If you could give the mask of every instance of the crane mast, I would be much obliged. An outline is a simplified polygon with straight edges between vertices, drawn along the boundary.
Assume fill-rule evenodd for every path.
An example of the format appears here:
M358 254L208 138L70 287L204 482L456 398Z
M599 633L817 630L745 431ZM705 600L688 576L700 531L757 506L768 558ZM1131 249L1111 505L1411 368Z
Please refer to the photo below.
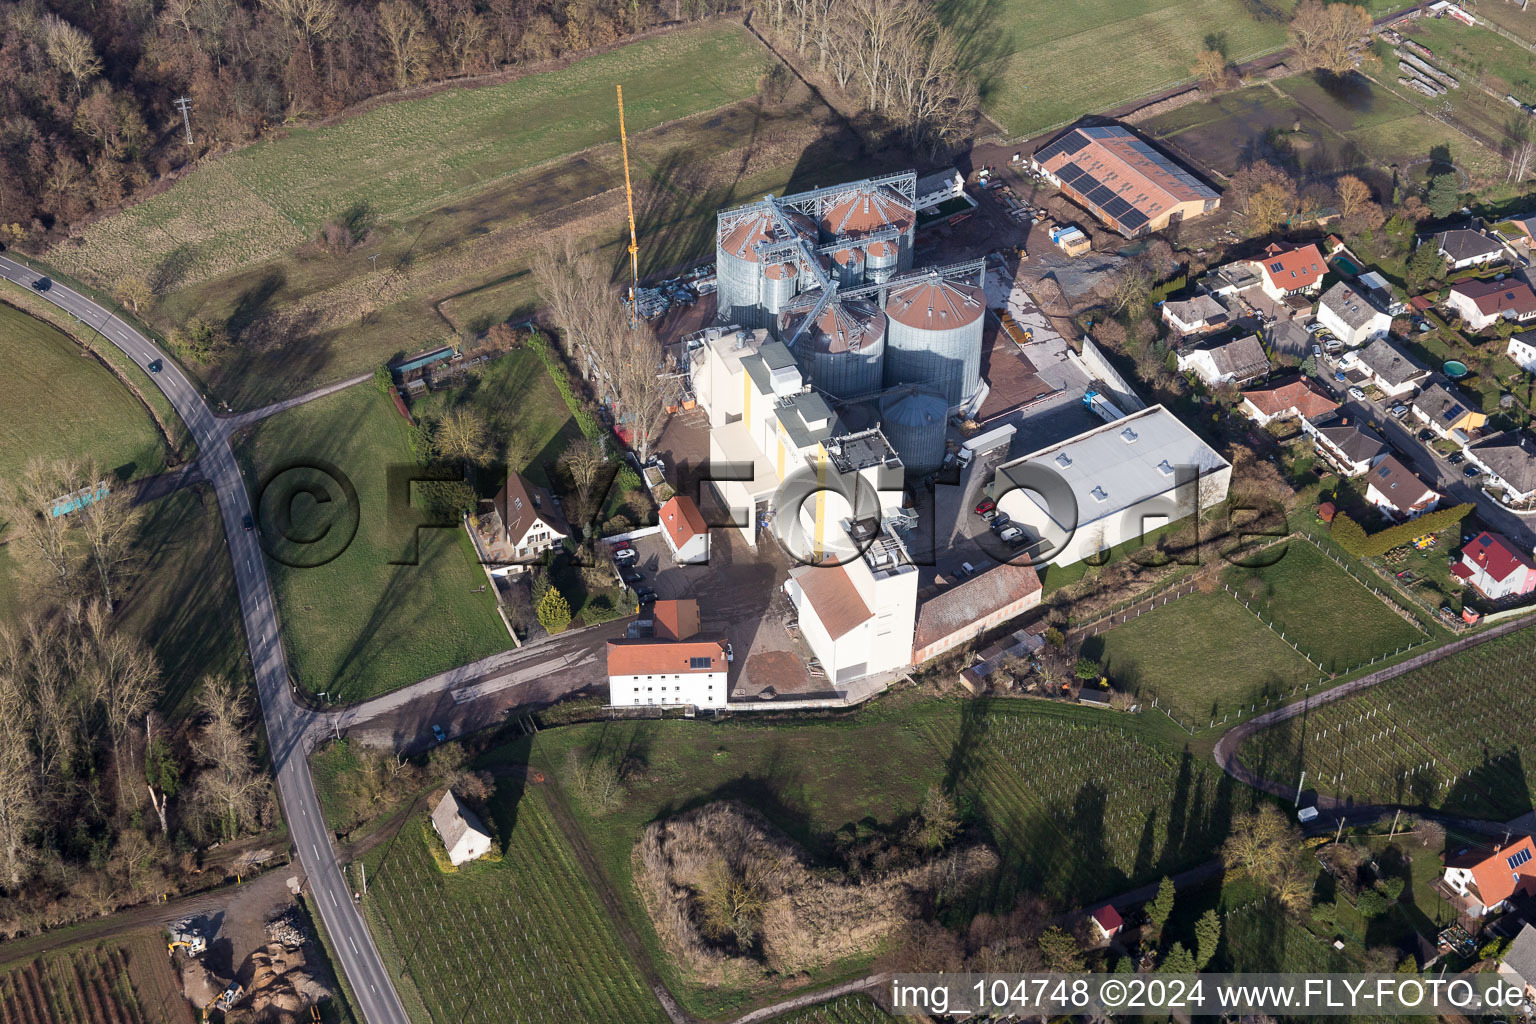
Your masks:
M624 168L627 206L630 234L628 249L631 265L632 282L629 297L629 305L630 325L632 329L638 327L638 269L637 256L638 248L633 205L633 195L627 147L627 135L624 118L622 84L617 84L617 92L619 121Z

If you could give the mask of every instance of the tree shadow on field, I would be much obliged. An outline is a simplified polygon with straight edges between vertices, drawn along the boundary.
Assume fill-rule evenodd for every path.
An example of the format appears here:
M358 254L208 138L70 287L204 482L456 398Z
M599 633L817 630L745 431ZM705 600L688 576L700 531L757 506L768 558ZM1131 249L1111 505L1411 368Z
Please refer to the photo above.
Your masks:
M226 329L232 337L239 337L247 327L269 308L272 298L287 282L286 274L276 265L265 267L257 280L239 295L225 323Z
M148 283L153 294L163 295L173 290L182 283L192 266L195 258L195 252L190 246L183 244L177 246L159 260L150 272Z
M955 39L959 65L973 77L981 100L988 101L1002 86L1003 80L1012 62L1019 59L1016 53L1016 35L1010 25L1003 0L945 0L938 8L939 17Z

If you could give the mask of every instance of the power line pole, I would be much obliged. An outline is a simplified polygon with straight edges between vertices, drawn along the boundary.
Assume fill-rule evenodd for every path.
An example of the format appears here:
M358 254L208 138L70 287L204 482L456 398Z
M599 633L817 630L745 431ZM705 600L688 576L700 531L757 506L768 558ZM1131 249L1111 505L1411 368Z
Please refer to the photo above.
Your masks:
M190 128L189 110L191 103L189 98L182 96L175 100L173 105L182 113L184 122L186 144L189 148L193 146L193 140Z

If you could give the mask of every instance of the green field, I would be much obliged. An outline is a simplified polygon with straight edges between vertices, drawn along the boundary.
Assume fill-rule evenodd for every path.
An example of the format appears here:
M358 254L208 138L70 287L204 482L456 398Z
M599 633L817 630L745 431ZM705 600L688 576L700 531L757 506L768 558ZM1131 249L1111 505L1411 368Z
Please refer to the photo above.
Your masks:
M103 472L122 481L153 474L164 469L165 446L144 406L104 367L60 331L6 304L0 303L0 358L12 373L0 406L0 479L14 479L31 457L94 459Z
M1320 673L1228 593L1190 594L1084 642L1084 654L1101 662L1114 683L1147 701L1153 697L1188 724L1196 727L1270 696L1287 695L1299 684L1315 683Z
M448 875L437 869L423 835L426 813L412 815L396 836L366 857L369 894L362 907L411 1019L474 1024L655 1022L665 1024L667 1017L626 951L590 883L559 830L541 788L503 779L491 804L497 832L505 850L501 862L475 861Z
M849 845L880 835L898 835L932 783L948 784L978 837L988 839L1004 865L973 897L946 910L959 921L979 910L1007 910L1022 891L1038 892L1066 907L1081 905L1210 856L1238 799L1227 781L1200 759L1181 754L1150 734L1150 719L1032 701L931 701L906 707L868 708L844 719L754 724L747 721L710 726L684 721L609 722L546 729L540 734L534 762L557 780L596 860L673 992L692 1014L710 1018L731 1017L783 994L783 984L768 984L750 991L705 988L683 977L665 956L633 884L631 854L647 823L719 799L738 799L759 810L805 849L812 862L837 866ZM621 756L632 765L618 809L606 814L593 810L566 784L574 760ZM865 959L794 981L795 988L841 980L869 967ZM520 744L504 757L521 757Z
M349 701L390 691L452 667L492 654L511 645L463 529L415 529L416 514L398 495L392 514L387 480L391 466L405 479L416 467L407 444L408 427L389 400L368 384L343 391L260 422L236 449L253 487L286 466L327 462L354 484L358 507L355 538L338 554L329 534L318 546L281 546L285 558L302 564L335 555L316 567L295 567L269 558L267 565L279 607L291 668L301 686ZM298 499L289 536L308 539L331 527L343 543L348 527L345 496L338 490L323 491L336 500L321 507L305 496ZM276 480L258 509L269 545L282 543L275 524L284 498L301 486L336 488L327 478L301 467ZM417 564L391 564L414 558Z
M1531 686L1530 659L1536 648L1536 630L1526 629L1405 674L1347 698L1324 705L1250 737L1238 752L1244 764L1265 778L1292 780L1305 769L1309 788L1357 802L1421 806L1475 817L1505 820L1531 810L1536 789L1536 750L1532 749L1530 723L1536 719L1536 693Z
M1243 597L1330 672L1343 672L1383 654L1390 654L1424 639L1424 634L1399 616L1312 544L1304 540L1292 540L1276 563L1261 569L1232 568L1224 575Z
M54 248L47 259L62 270L108 288L124 276L147 275L160 297L146 317L164 330L198 317L225 324L236 340L199 369L211 387L238 408L262 404L444 340L458 326L494 323L532 306L528 266L544 235L565 230L596 246L623 235L623 172L619 154L614 85L624 84L644 270L703 254L699 217L690 206L765 171L781 185L820 138L825 110L805 93L771 110L751 99L772 58L742 26L719 23L676 30L545 72L486 87L445 89L424 98L386 105L324 127L294 128L198 169L165 192L91 227L79 243ZM351 251L334 252L309 244L325 221L339 217L372 232Z
M1485 178L1503 173L1503 158L1443 122L1428 117L1408 97L1429 100L1396 85L1396 73L1381 71L1381 85L1357 77L1325 84L1308 73L1239 89L1150 118L1141 127L1154 137L1165 140L1199 164L1229 176L1237 171L1254 145L1282 145L1302 173L1329 177L1349 171L1387 173L1393 165L1424 170L1432 151L1442 147L1467 174Z
M984 109L1010 137L1030 135L1089 113L1098 112L1185 81L1208 36L1219 37L1230 60L1244 61L1285 44L1288 1L1274 5L1279 16L1260 21L1241 0L1154 0L1149 4L1125 0L1074 0L1065 4L1043 4L1029 0L991 0L982 4L953 0L940 5L941 16L960 37L964 56L981 83Z

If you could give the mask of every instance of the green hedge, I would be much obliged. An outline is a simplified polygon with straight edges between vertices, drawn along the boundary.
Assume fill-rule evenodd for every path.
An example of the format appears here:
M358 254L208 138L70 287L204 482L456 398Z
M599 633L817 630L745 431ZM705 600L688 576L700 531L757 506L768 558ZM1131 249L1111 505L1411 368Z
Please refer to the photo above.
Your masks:
M1394 548L1410 543L1417 537L1438 532L1458 523L1472 511L1474 506L1469 503L1433 511L1411 520L1368 535L1361 526L1345 513L1338 513L1331 524L1331 535L1347 552L1358 558L1377 557Z
M606 434L597 418L582 402L572 386L566 369L559 355L553 351L548 340L540 333L536 331L530 335L529 343L533 346L554 382L583 435L606 448Z

